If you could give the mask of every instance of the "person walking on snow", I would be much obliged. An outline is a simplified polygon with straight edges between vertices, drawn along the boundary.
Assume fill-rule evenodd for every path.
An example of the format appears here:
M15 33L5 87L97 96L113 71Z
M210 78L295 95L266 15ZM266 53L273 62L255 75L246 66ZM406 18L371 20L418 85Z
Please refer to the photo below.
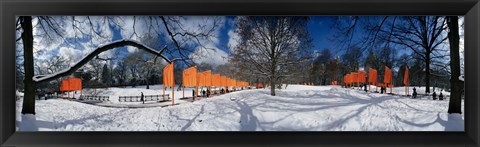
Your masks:
M436 92L434 91L432 95L433 96L433 100L434 100L438 99L436 97Z
M196 100L195 99L195 90L192 90L192 101Z
M210 94L210 90L207 89L207 93L206 91L207 95L207 97L209 97L211 93Z
M439 100L443 100L443 96L442 92L440 92L439 99Z
M413 91L412 97L415 98L416 98L417 94L416 89L414 86Z
M144 105L144 96L142 91L141 93L141 100Z

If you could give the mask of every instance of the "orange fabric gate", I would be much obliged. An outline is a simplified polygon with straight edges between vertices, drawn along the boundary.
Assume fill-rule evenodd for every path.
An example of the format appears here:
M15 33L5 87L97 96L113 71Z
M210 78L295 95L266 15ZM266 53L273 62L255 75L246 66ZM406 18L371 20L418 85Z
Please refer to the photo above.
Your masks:
M174 88L175 84L174 77L174 62L172 62L165 67L164 66L163 73L163 82L164 86L163 90L163 94L165 94L165 91L167 87L171 87L172 89L172 107L174 104L174 98L175 100L174 93Z

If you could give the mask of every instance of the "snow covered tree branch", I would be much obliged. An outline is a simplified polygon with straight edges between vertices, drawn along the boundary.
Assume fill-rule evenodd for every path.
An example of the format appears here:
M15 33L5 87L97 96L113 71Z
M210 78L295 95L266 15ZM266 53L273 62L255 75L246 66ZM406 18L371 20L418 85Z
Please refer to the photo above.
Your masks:
M48 75L42 75L34 76L33 79L34 82L38 83L50 81L58 78L61 77L69 75L73 73L81 67L86 64L91 60L101 53L106 51L112 49L125 46L132 46L145 51L154 55L162 57L165 60L169 63L173 61L169 59L161 53L167 49L167 47L166 46L159 51L156 50L136 41L130 40L119 40L99 47L95 49L90 53L71 67L70 67L59 72Z

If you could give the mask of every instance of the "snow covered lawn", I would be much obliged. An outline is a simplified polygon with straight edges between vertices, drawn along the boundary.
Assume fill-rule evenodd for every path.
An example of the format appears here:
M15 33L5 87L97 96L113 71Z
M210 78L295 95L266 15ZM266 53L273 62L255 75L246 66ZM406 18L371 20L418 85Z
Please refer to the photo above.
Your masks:
M269 89L244 90L193 102L182 101L180 105L165 107L135 108L109 108L60 99L36 100L36 115L20 115L22 101L17 101L17 130L22 131L464 131L464 116L457 114L448 115L448 99L443 101L427 99L411 99L406 97L364 92L359 90L347 89L336 86L314 86L290 85L285 89L277 91L277 96L269 96ZM115 90L105 91L114 97L128 92L120 94L122 87ZM182 95L180 91L175 93L176 101ZM186 95L191 96L191 91L185 91ZM168 95L172 90L167 90ZM143 93L149 95L148 91Z

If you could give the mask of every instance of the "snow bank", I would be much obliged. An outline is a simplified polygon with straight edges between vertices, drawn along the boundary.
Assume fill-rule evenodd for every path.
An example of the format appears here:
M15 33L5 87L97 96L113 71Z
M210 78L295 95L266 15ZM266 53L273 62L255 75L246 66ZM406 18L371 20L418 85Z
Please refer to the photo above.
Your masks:
M16 91L16 96L24 96L24 93L20 92L17 90Z

